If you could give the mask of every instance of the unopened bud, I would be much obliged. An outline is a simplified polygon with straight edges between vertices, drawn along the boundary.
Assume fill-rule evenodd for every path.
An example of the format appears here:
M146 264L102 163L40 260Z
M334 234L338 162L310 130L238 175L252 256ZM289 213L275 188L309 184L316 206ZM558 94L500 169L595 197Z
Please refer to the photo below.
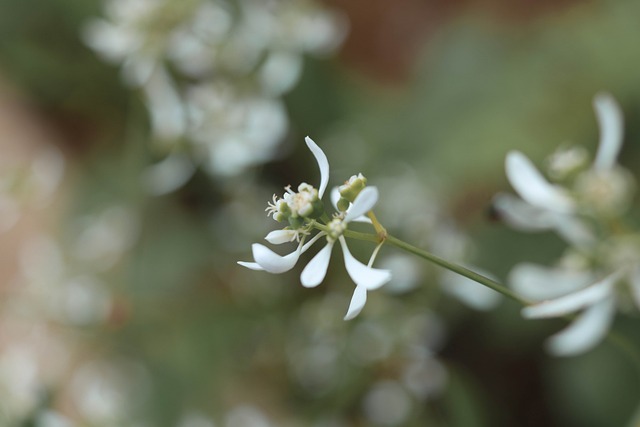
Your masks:
M348 201L352 203L358 195L362 189L366 186L367 180L361 173L357 175L354 175L343 185L339 187L340 195Z

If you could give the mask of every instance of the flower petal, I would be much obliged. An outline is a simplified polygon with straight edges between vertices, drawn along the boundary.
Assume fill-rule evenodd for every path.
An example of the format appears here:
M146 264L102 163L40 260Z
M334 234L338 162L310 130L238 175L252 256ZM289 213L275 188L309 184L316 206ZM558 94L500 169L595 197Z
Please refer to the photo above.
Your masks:
M535 167L527 157L518 151L513 151L507 154L506 161L506 174L512 186L524 200L535 206L555 211L568 213L574 211L574 203L563 188L550 184Z
M252 250L254 258L257 264L265 270L265 271L276 274L283 273L292 269L295 265L301 253L301 245L293 252L285 256L279 255L263 245L256 243L252 244Z
M522 311L522 315L526 318L540 318L561 316L592 305L601 301L611 295L612 290L614 283L619 279L620 273L615 273L606 277L600 281L588 287L576 292L548 301L526 307Z
M330 242L325 245L325 247L318 252L306 266L301 273L301 282L303 286L309 288L317 286L322 282L325 277L328 267L331 255L331 253L334 243Z
M339 191L339 187L333 187L331 191L330 196L331 202L334 209L338 210L337 205L339 200L341 196Z
M520 295L527 299L535 301L541 301L552 298L557 298L579 290L584 288L594 281L592 274L587 271L557 268L551 268L529 263L522 263L515 266L510 272L507 280L511 287Z
M376 187L372 186L370 187L364 187L358 195L348 210L344 220L347 223L369 212L375 205L379 197L379 193Z
M258 263L252 262L237 261L237 265L238 264L252 270L259 271L264 271L264 267L263 269Z
M567 242L575 246L584 248L590 246L598 242L596 235L586 222L573 215L565 214L554 215L554 228L557 234Z
M339 240L342 248L345 266L349 275L356 285L361 286L368 290L377 289L392 279L390 271L386 270L371 268L355 259L348 249L344 236L340 236Z
M327 157L317 144L309 137L305 137L305 141L308 147L312 153L315 157L319 167L321 179L319 188L318 190L319 198L322 198L328 184L329 176L329 165Z
M274 230L269 233L265 238L269 243L274 244L279 244L291 242L296 239L295 238L298 233L294 230Z
M594 100L594 107L599 125L600 133L600 140L598 149L594 163L595 168L600 170L613 168L621 148L623 136L623 120L620 108L612 96L607 93L599 93Z
M608 331L613 319L615 310L615 297L612 295L607 298L590 307L583 312L571 325L560 332L550 337L547 342L547 348L553 354L559 356L573 356L588 351L596 345L604 338Z
M347 313L344 318L344 320L350 320L356 317L361 311L364 307L367 299L367 289L360 286L356 286Z
M554 213L536 206L530 204L521 199L510 194L501 193L496 195L493 200L491 205L498 215L498 217L510 226L521 231L541 231L553 228L553 221L552 217Z
M541 208L530 204L510 194L497 194L492 201L492 207L498 215L506 224L518 230L529 232L541 231L553 229L557 233L566 241L574 245L582 247L591 245L595 240L594 234L584 222L580 220L574 215L556 212Z
M340 195L338 187L334 187L331 191L330 195L332 204L335 209L338 210L337 205L338 202L341 196ZM351 222L372 223L371 219L363 215L352 219Z

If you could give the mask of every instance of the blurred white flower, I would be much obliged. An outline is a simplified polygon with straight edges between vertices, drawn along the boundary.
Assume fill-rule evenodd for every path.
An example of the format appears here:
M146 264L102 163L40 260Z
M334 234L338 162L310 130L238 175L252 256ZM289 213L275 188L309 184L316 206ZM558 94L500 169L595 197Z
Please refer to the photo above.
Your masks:
M623 127L621 112L614 99L609 94L598 94L594 101L594 106L600 126L600 142L595 160L591 166L585 169L575 171L575 177L567 187L549 183L525 155L519 152L509 152L506 158L506 173L511 184L522 199L521 201L510 196L497 195L494 206L505 221L511 225L524 231L554 230L567 239L571 244L588 245L594 243L595 236L582 216L614 216L625 212L632 194L633 182L628 173L615 163L621 147Z
M75 370L71 383L71 397L76 407L86 422L90 425L123 425L123 423L132 421L134 413L149 395L150 379L144 366L136 362L121 360L104 361L100 360L94 360L84 364Z
M276 1L252 0L196 0L188 2L173 2L169 0L104 0L104 18L89 21L83 31L84 42L106 61L122 65L123 79L131 86L141 89L151 117L152 132L163 153L171 153L186 140L196 163L214 175L237 175L247 168L271 160L277 153L276 148L287 132L288 118L281 96L293 88L301 76L304 53L323 54L333 51L344 38L346 26L340 17L312 0Z
M376 383L365 397L363 404L363 411L370 422L375 425L386 425L393 426L402 425L407 421L412 409L412 402L408 393L399 382L387 380Z
M507 175L513 187L523 200L507 195L498 195L494 202L496 208L505 221L516 228L527 231L554 230L572 246L555 267L550 268L529 264L520 264L510 272L509 283L519 294L536 303L523 309L522 314L528 318L558 317L578 312L575 319L568 327L548 339L548 350L557 355L568 356L585 352L599 343L607 333L618 305L624 307L630 296L640 309L640 239L634 231L614 225L620 223L629 206L635 183L628 172L615 163L622 145L623 123L620 108L609 94L600 94L595 97L594 106L600 129L600 141L593 165L589 165L583 151L577 148L557 152L551 159L549 174L566 185L550 184L523 154L516 152L509 153L506 161ZM623 290L624 283L629 286L630 292Z

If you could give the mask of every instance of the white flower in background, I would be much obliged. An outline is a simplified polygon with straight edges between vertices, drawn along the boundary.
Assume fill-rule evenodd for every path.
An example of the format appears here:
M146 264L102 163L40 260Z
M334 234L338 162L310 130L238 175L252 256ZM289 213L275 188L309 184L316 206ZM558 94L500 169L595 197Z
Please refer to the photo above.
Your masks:
M325 154L308 136L305 140L308 147L314 155L320 169L321 180L318 190L306 183L301 183L296 193L288 186L282 199L275 196L266 210L277 222L288 221L289 225L281 230L272 231L266 236L266 240L273 244L280 244L299 240L296 250L285 256L277 254L265 246L258 243L251 245L255 262L238 262L243 266L255 270L261 270L276 274L291 270L296 264L300 256L322 237L326 237L327 243L304 268L301 275L301 283L306 287L314 287L320 284L326 275L332 250L337 240L340 244L346 269L356 286L345 320L355 317L362 309L366 303L367 291L379 288L391 279L391 273L387 270L376 269L371 267L377 251L375 251L368 265L361 263L350 252L343 234L350 222L358 220L373 208L378 199L378 190L374 187L366 187L366 179L361 175L352 177L339 191L341 197L337 203L345 209L326 222L327 217L321 200L327 188L329 176L329 164ZM323 222L329 230L319 232L305 243L307 237L313 229L313 222L317 220Z
M615 163L622 145L623 124L620 109L610 95L600 94L593 100L600 128L600 144L593 164L588 165L584 152L578 148L562 149L551 157L549 175L561 181L565 186L548 182L525 156L517 152L508 153L506 165L508 179L523 200L507 195L499 195L496 199L496 207L505 221L516 228L527 231L552 230L567 240L571 246L556 266L551 268L525 263L517 266L510 272L509 283L521 295L535 303L522 311L526 318L560 317L573 313L579 313L568 327L549 338L548 349L556 355L569 356L587 351L599 343L608 332L617 307L628 308L630 299L640 309L640 235L614 224L622 224L621 217L626 212L630 202L634 183L628 172ZM628 285L629 293L623 285Z
M506 160L506 173L511 184L522 199L518 199L510 195L498 194L494 201L494 206L498 213L510 226L525 231L554 230L571 244L579 246L589 246L597 243L594 231L586 219L594 217L614 217L625 212L630 202L634 183L628 172L616 164L616 159L622 146L623 122L619 106L609 94L600 94L595 97L594 105L600 128L600 142L594 162L588 167L582 150L578 148L564 149L552 156L549 163L549 175L563 178L564 186L550 183L522 153L516 151L508 153Z
M70 398L87 425L122 425L126 422L132 420L135 412L148 398L151 385L151 379L145 366L135 361L125 360L90 360L74 370L68 393Z
M247 168L271 160L277 153L277 146L286 134L288 127L288 117L281 96L293 88L302 74L303 55L307 53L321 55L333 51L345 37L345 24L339 16L312 0L276 1L252 0L196 0L185 2L166 0L104 0L104 18L94 19L85 26L83 33L84 41L105 60L122 66L123 78L128 85L141 90L150 115L151 129L161 154L171 158L186 148L193 163L202 166L213 175L231 176L239 174ZM145 173L146 184L154 194L161 194L183 184L189 178L171 169L166 173ZM181 167L181 172L194 169Z
M288 118L284 103L278 98L268 97L248 91L239 89L236 85L223 81L194 85L184 89L188 122L187 135L192 143L194 152L202 161L205 168L212 174L233 175L251 166L265 162L271 159L275 153L276 145L285 135L288 128Z

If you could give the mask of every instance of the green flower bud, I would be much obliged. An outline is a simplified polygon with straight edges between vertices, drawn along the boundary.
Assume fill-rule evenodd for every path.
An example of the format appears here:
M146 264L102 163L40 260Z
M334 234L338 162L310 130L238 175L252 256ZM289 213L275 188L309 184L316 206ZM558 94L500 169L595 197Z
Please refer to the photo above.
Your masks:
M349 208L350 202L346 198L342 197L338 200L337 205L337 209L342 212L344 212Z
M296 230L301 228L303 227L305 222L305 218L297 216L296 217L290 216L288 219L290 225L292 229Z
M343 185L339 187L340 195L348 201L352 203L363 188L366 186L367 180L362 174L357 174L359 175L354 175Z

